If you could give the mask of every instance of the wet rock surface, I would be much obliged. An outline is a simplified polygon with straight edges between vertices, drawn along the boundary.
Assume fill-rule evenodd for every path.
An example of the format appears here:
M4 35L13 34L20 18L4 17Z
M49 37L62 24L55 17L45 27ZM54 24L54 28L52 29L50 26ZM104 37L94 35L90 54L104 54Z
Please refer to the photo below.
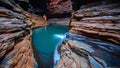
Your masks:
M120 58L119 60L120 52L119 54L120 50L120 46L116 45L106 41L98 40L100 39L95 39L80 35L71 33L67 33L67 35L66 33L67 37L66 39L62 44L58 50L59 50L60 54L60 58L57 63L55 67L56 68L109 68L107 67L119 68L120 66Z
M76 33L81 34L92 37L99 38L105 40L111 41L115 43L120 44L120 3L119 1L115 2L117 1L113 2L115 1L103 1L99 2L93 3L86 5L82 6L80 10L77 11L72 14L70 26L71 24L72 28L70 31Z

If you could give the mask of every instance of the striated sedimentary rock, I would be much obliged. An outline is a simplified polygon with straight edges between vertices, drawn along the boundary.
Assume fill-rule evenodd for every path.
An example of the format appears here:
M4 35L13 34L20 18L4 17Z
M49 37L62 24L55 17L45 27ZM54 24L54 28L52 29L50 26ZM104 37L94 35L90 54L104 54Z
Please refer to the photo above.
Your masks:
M4 0L6 1L1 0L0 3L1 3L0 6L0 68L36 68L37 66L37 64L35 59L33 53L31 42L31 38L32 32L31 34L32 27L43 26L47 25L48 24L44 22L42 18L34 14L29 13L25 11L17 6L16 6L12 3L15 1Z
M73 13L71 19L70 26L72 26L72 29L70 31L72 32L81 34L93 37L98 38L105 40L111 41L115 43L120 44L120 2L119 2L116 0L114 1L104 1L93 3L86 5L82 6L81 9Z
M54 19L49 19L48 22L52 24L56 24L63 25L67 25L68 27L70 19L71 18L52 18Z
M33 56L33 52L31 46L31 30L32 22L28 22L26 17L21 14L16 13L12 11L2 7L0 7L0 68L22 68L20 67L25 68L32 68L36 67L37 64Z
M30 20L32 23L32 28L38 27L41 26L45 26L49 24L47 21L46 21L40 16L26 12L25 10L23 13L27 18L29 22Z
M57 63L55 67L56 68L109 68L107 67L119 68L120 64L119 65L120 61L119 57L120 55L120 46L114 44L108 43L108 42L97 39L90 38L85 36L80 35L76 34L68 33L65 35L67 36L66 40L62 43L59 49L58 49L60 53L60 58Z
M89 57L91 57L94 61L95 63L96 61L97 65L99 65L100 68L104 68L104 64L92 56L90 52L88 51L90 50L85 50L88 48L84 48L87 46L84 46L84 45L80 43L81 39L83 39L81 35L74 34L68 33L67 34L67 39L62 43L62 47L61 45L59 49L60 55L60 59L57 63L55 67L56 68L98 68L96 67L90 62ZM78 39L80 40L77 40Z
M71 0L50 0L48 4L48 9L51 15L52 14L57 14L70 13L73 11L72 8L72 4Z
M119 60L120 52L120 31L120 2L116 1L118 0L112 1L113 0L106 1L108 0L105 0L101 1L82 6L80 10L77 11L72 13L72 16L69 25L72 27L70 31L71 32L73 33L67 33L66 36L67 37L61 45L58 50L60 53L60 58L56 64L55 68L110 68L119 68L120 66L120 58ZM95 39L87 37L86 36L90 36L91 37L98 38L108 41L103 41L98 39ZM113 42L117 44L115 44L108 42L109 41ZM81 36L84 35L86 35L85 36ZM72 34L75 33L77 34ZM80 34L81 34L83 35L79 35Z
M26 19L23 21L27 21L27 22L31 21L33 25L33 27L43 26L48 25L48 23L44 21L42 17L34 14L32 14L23 10L18 4L17 7L14 1L10 1L8 0L6 1L0 1L1 5L0 13L1 11L0 15L3 16L3 13L5 15L6 13L6 17L8 15L10 17L16 17L22 19ZM10 10L5 10L5 9L9 9ZM12 3L13 3L13 4L12 5ZM2 8L2 6L3 6L3 7ZM10 6L12 7L9 7Z

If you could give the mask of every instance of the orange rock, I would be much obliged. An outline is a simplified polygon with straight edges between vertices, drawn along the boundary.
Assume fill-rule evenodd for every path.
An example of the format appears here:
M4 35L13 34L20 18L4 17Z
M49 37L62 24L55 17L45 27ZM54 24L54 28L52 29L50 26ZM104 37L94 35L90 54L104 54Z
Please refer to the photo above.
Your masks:
M46 22L47 20L47 16L45 15L43 15L43 18Z

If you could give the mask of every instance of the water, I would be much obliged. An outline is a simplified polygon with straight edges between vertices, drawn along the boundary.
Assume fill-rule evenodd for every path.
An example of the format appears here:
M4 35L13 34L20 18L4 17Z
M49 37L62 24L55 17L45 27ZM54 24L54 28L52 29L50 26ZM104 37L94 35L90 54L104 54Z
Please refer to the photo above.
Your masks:
M57 51L57 48L62 42L65 38L67 36L66 40L67 39L75 40L77 41L76 44L80 46L79 47L83 49L88 51L88 52L92 54L92 56L88 56L88 58L91 64L95 66L95 68L101 68L101 64L95 60L94 61L93 57L97 59L104 64L105 68L109 68L107 67L114 68L119 68L120 66L120 46L116 44L110 43L112 42L105 41L98 39L91 38L81 35L76 34L68 33L65 35L66 32L68 32L69 28L65 26L57 25L50 25L46 27L42 27L34 29L33 30L32 42L37 53L34 53L37 55L37 59L39 66L39 68L53 68L54 65L59 58L59 55Z
M54 64L57 60L58 58L59 60L59 57L56 51L57 51L56 49L58 45L62 42L65 37L65 33L68 32L69 28L65 26L59 25L48 25L50 26L42 27L34 29L33 30L32 42L36 51L38 55L37 57L39 58L37 59L39 64L39 67L42 68L53 68ZM55 56L54 58L54 54L56 54Z

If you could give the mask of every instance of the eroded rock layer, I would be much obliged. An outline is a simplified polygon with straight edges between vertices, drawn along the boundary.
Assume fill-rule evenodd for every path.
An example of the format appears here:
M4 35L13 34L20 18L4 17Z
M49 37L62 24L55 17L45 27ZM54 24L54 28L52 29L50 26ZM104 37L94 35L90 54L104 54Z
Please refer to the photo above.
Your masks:
M88 36L94 37L97 38L102 38L100 39L111 41L115 43L120 44L120 2L115 0L116 1L109 1L105 0L107 1L103 1L89 4L81 7L81 9L73 13L72 16L70 24L72 27L73 28L69 31L76 33L81 34Z
M72 4L71 0L50 0L48 4L48 9L51 15L52 14L57 14L70 13L73 11L72 8Z
M66 36L67 36L66 40L62 43L59 49L58 49L60 53L60 58L57 63L55 67L56 68L109 68L107 67L119 68L120 66L120 58L119 60L120 52L119 54L120 50L120 46L104 41L97 39L90 38L85 36L79 35L80 34L67 33Z
M31 33L32 27L42 26L46 25L46 24L41 17L38 16L27 12L25 11L21 8L11 3L15 1L4 0L6 1L2 0L0 2L0 68L34 68L38 65L37 64L34 57L31 43L31 39L32 31Z

